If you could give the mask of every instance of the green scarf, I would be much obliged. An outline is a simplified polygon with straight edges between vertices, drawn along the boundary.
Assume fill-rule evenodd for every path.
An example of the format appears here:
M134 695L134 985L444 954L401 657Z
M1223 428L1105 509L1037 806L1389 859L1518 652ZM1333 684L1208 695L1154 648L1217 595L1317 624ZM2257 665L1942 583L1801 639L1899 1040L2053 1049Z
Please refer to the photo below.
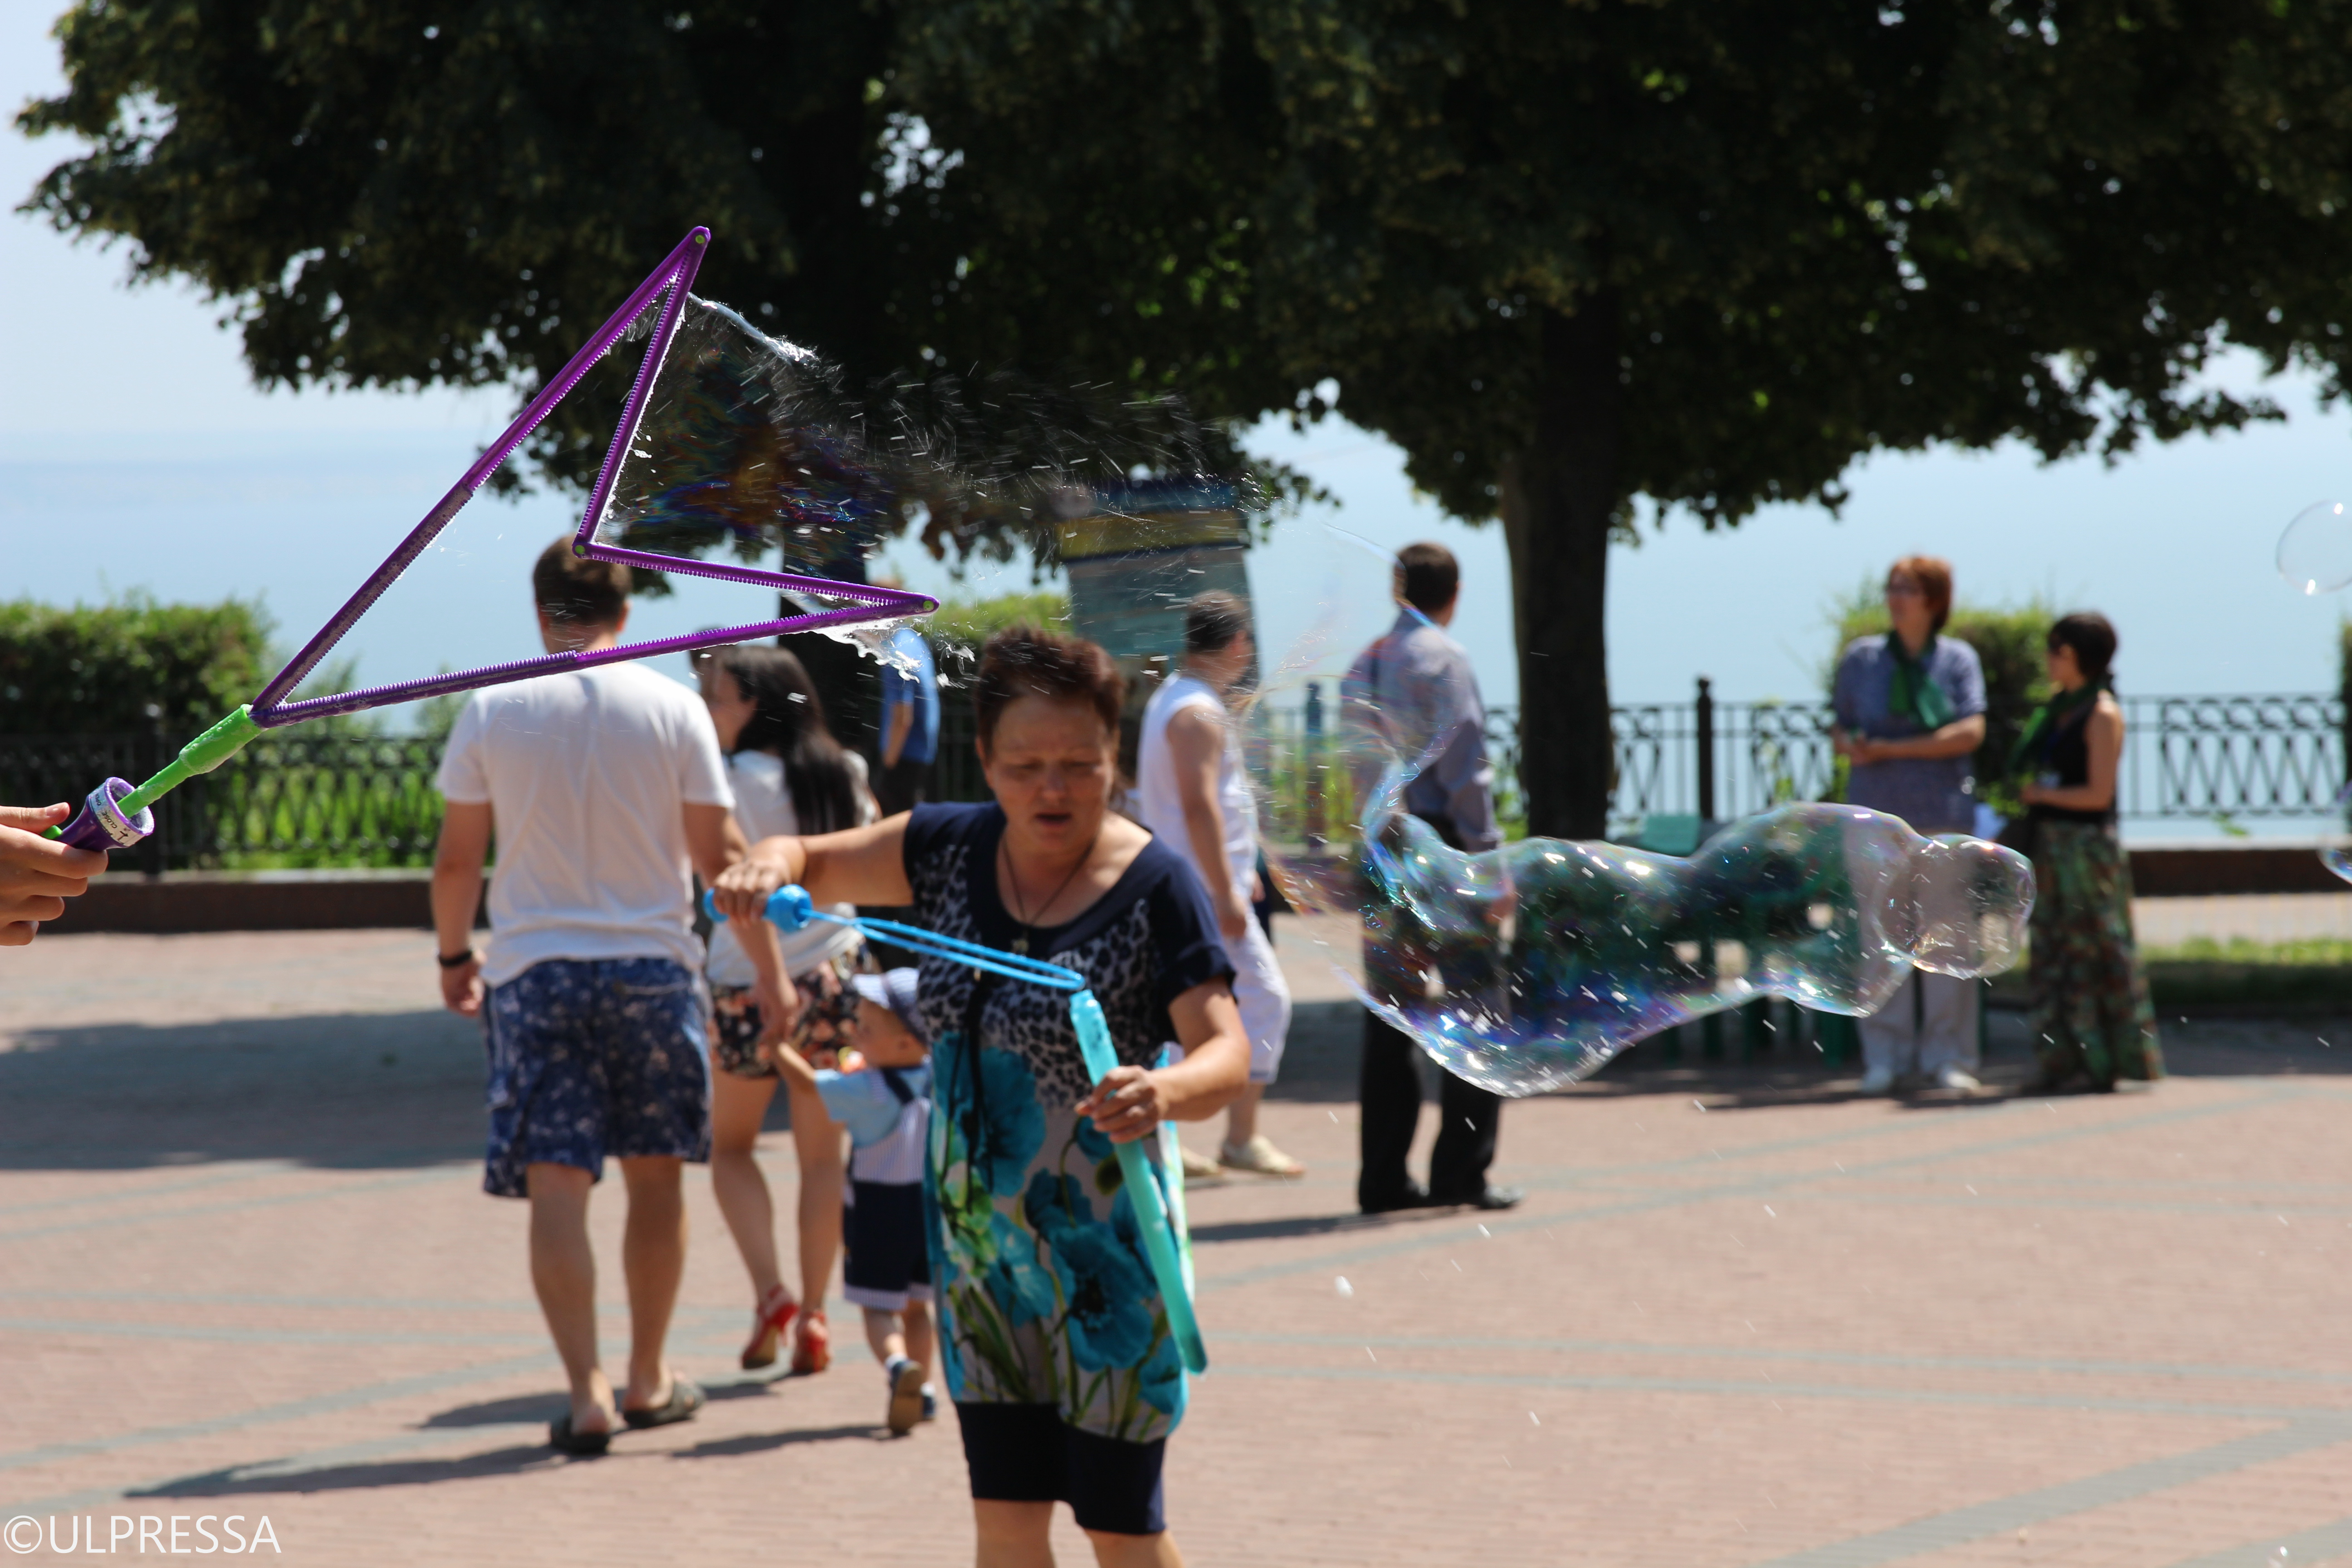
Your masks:
M2024 727L2011 755L2009 770L2011 776L2021 775L2040 761L2061 727L2077 712L2094 703L2101 692L2111 689L2111 682L2104 677L2068 692L2058 692L2038 708Z
M1889 701L1890 713L1912 716L1927 732L1935 732L1954 721L1951 701L1926 670L1926 660L1936 647L1933 633L1916 659L1906 652L1899 634L1890 631L1885 645L1894 663Z

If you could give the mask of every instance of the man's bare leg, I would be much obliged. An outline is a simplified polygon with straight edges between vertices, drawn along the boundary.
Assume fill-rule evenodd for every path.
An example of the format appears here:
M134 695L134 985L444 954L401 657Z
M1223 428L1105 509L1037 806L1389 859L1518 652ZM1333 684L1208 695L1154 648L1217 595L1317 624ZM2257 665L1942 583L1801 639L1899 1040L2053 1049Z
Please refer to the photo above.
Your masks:
M657 1409L670 1397L671 1382L664 1357L666 1337L683 1277L688 1230L681 1189L681 1161L675 1157L642 1157L619 1160L630 1203L624 1235L623 1260L630 1304L632 1342L628 1384L623 1409Z
M530 1255L533 1285L569 1383L572 1430L583 1435L617 1429L613 1391L600 1365L594 1304L595 1268L585 1219L593 1179L586 1170L551 1163L532 1163L525 1171L530 1209Z

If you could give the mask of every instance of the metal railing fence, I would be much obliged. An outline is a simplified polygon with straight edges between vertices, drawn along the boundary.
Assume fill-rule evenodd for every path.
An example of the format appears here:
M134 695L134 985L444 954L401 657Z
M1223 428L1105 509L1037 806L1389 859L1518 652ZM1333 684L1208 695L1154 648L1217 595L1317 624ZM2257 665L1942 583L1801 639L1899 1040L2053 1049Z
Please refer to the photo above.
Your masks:
M2126 743L2118 781L2121 815L2141 821L2334 817L2347 781L2347 703L2339 693L2125 696ZM1617 824L1665 814L1728 820L1792 800L1833 799L1842 786L1842 766L1832 743L1832 711L1826 703L1715 700L1704 679L1691 702L1626 704L1612 709L1615 775L1609 816ZM1495 767L1498 814L1507 820L1525 816L1517 710L1500 706L1487 710L1487 742ZM1296 708L1269 713L1260 723L1277 736L1306 735L1305 712Z
M219 772L190 781L159 805L159 832L134 854L144 869L424 866L429 864L442 814L434 779L441 746L434 738L326 735L295 731L261 736ZM2334 693L2125 697L2127 728L2119 786L2124 816L2142 821L2333 817L2346 778L2346 700ZM1612 711L1616 775L1610 816L1617 824L1665 814L1726 819L1789 801L1831 797L1841 781L1826 704L1715 701L1703 683L1693 702L1622 705ZM186 736L130 733L70 736L0 736L0 801L78 800L105 775L143 779L176 751ZM956 694L942 707L937 797L950 800L983 799L969 704ZM1517 710L1499 707L1487 714L1499 813L1507 820L1525 816ZM1305 742L1301 710L1273 709L1265 716L1278 752L1289 736Z
M215 773L191 779L157 804L157 831L128 857L143 869L418 867L430 864L442 816L442 799L434 785L442 743L434 738L346 736L294 731L260 735ZM15 802L79 801L104 776L144 779L175 753L189 736L135 733L76 736L0 736L0 799Z

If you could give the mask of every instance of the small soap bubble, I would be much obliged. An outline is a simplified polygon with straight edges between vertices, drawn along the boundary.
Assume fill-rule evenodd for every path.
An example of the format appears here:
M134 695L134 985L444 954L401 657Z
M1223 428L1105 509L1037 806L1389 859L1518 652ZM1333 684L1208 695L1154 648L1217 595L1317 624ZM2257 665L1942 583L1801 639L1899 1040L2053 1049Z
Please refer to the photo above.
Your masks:
M1345 1277L1337 1277L1335 1280L1336 1293L1342 1298L1353 1298L1354 1289L1349 1280Z
M2323 500L2305 509L2293 519L2280 537L2276 550L2276 565L2282 576L2299 592L2307 595L2334 592L2352 583L2352 515L2343 501Z

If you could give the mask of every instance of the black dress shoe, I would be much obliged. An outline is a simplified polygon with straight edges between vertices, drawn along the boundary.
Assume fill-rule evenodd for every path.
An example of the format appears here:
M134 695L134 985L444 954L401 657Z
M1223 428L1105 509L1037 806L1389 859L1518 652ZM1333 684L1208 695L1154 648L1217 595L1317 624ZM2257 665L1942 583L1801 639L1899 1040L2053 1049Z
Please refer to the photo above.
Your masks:
M1410 1184L1402 1191L1374 1197L1360 1196L1360 1209L1363 1215L1371 1215L1431 1206L1432 1199L1426 1190L1417 1184Z
M1511 1209L1522 1202L1525 1195L1522 1188L1489 1185L1477 1194L1465 1197L1432 1197L1430 1201L1435 1205L1455 1205L1483 1211L1499 1211Z

